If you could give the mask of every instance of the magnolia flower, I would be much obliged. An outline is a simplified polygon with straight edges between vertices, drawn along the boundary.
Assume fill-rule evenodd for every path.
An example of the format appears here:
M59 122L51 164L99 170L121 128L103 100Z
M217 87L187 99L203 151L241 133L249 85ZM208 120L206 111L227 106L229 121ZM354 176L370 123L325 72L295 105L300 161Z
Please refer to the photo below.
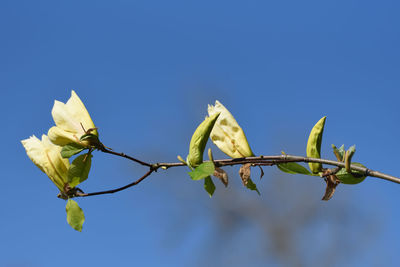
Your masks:
M85 142L80 142L80 137L86 133L89 129L92 129L90 133L98 136L98 134L94 124L87 110L82 102L75 92L72 90L70 99L65 104L61 102L56 100L53 107L52 111L52 115L56 126L53 127L48 131L48 135L50 139L54 144L62 146L66 145L70 143L78 143L86 145Z
M208 107L208 112L209 116L219 112L220 114L216 122L210 135L210 137L214 144L222 151L229 156L233 158L249 157L254 155L249 145L245 135L243 131L234 118L230 112L218 101L216 101L214 106L210 105Z
M64 191L64 187L68 180L68 170L70 166L68 159L62 158L60 153L62 148L59 146L53 144L46 135L42 135L42 140L39 140L36 136L32 136L29 138L21 141L21 142L25 149L29 158L33 161L36 166L45 173L62 192Z

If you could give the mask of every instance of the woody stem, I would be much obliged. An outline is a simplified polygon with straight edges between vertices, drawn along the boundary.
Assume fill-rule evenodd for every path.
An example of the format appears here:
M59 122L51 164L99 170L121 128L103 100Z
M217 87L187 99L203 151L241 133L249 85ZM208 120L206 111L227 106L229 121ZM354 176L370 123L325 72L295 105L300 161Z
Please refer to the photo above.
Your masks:
M216 167L240 165L248 163L252 164L254 166L271 166L279 164L294 162L302 162L309 163L309 162L326 164L327 165L336 166L340 168L345 168L345 163L343 162L324 159L289 155L278 155L276 156L264 156L228 159L221 159L213 161ZM129 188L138 184L160 168L166 169L174 167L179 167L186 166L186 164L182 162L160 163L150 164L139 160L122 153L117 153L105 148L100 151L107 153L126 158L145 166L149 167L149 170L141 177L135 181L127 185L114 189L90 193L80 193L75 196L80 197L86 197L90 196L115 193ZM400 184L400 178L369 169L369 168L358 166L353 164L349 166L351 170L360 172L364 175L378 178ZM339 169L335 168L336 172Z

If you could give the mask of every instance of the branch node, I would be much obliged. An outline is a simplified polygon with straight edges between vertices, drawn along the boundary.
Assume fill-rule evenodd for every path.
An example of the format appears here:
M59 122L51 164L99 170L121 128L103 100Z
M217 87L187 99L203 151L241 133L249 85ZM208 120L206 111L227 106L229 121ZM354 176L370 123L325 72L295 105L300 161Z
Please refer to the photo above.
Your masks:
M150 170L153 171L157 172L157 171L160 166L160 164L159 163L154 163L156 164L152 164L150 167Z

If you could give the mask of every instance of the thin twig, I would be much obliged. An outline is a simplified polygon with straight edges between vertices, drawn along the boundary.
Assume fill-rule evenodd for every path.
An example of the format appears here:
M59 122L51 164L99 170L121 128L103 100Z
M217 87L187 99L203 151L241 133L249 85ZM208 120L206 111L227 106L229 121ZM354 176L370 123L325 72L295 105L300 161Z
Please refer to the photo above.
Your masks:
M132 157L123 153L121 153L115 152L111 150L106 148L107 147L102 146L101 148L100 146L100 151L118 156L123 157L138 163L145 166L149 167L153 167L152 166L150 163L144 162L135 158Z
M130 187L134 186L138 184L149 176L155 170L151 169L149 171L140 178L137 180L125 186L110 190L96 192L88 193L78 193L77 192L76 197L85 197L97 195L110 194L118 192L126 189Z

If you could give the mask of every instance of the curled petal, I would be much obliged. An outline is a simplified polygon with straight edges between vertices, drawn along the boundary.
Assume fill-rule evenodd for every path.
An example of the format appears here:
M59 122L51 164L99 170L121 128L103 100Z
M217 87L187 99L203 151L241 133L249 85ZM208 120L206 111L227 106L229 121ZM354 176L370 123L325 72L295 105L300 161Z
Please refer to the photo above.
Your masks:
M64 146L70 143L74 143L79 142L79 139L76 134L62 130L62 129L55 126L54 126L50 128L48 132L48 136L51 141L52 142L60 146Z
M218 101L216 101L214 106L210 105L208 107L208 111L209 117L216 113L220 113L220 115L216 122L212 131L210 137L214 144L222 151L229 156L233 158L249 157L254 155L249 145L246 137L242 129L237 122L230 112Z

